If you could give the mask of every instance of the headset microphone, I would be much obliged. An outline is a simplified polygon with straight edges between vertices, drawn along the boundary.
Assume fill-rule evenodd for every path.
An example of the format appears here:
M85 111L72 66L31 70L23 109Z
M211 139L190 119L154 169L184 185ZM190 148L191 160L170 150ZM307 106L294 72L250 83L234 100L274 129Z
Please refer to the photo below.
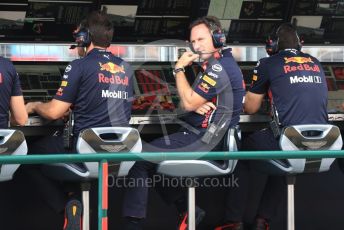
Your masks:
M217 50L210 52L205 52L199 51L193 52L196 54L202 55L203 54L212 54L218 52L218 50Z
M78 45L71 45L69 49L74 49L78 47L85 47L81 44L76 44Z

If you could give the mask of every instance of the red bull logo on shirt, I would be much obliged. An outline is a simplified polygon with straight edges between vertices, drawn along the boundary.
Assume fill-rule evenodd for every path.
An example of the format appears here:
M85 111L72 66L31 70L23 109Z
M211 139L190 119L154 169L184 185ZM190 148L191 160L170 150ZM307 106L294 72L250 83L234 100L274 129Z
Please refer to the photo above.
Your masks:
M204 92L204 93L208 93L210 88L208 84L204 82L203 82L199 84L198 87L198 88Z
M127 76L126 76L122 79L121 77L113 75L110 77L106 77L104 74L100 73L98 75L98 79L99 83L112 84L116 84L121 85L128 86L129 80Z
M320 67L317 65L311 64L312 63L314 63L311 57L285 57L284 56L285 64L292 63L296 63L299 65L284 65L284 72L287 73L293 72L296 71L307 71L320 72ZM307 63L311 63L310 64L307 64Z
M60 87L57 91L56 94L58 96L63 96L63 88Z
M109 72L113 74L120 73L125 73L123 64L122 66L120 66L115 64L111 62L106 62L108 63L103 64L100 62L99 61L100 68L101 66L100 70L103 71L104 71L104 70Z
M290 58L285 57L285 59L284 57L285 63L289 63L292 62L300 64L307 63L313 63L312 59L310 58L312 57L288 57Z
M285 65L284 66L284 72L287 73L297 71L305 71L303 70L307 71L320 72L320 67L317 65L301 64L295 66Z
M0 75L0 84L2 84L3 80L1 72Z

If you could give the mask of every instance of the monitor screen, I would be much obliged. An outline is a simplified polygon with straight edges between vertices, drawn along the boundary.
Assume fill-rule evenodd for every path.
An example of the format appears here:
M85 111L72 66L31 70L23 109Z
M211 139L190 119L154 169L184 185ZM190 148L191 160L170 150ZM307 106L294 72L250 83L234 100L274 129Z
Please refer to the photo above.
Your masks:
M262 18L275 18L284 19L286 15L287 11L286 8L288 7L287 4L289 2L285 1L274 0L270 0L268 1L263 1L263 4L260 16Z
M115 29L122 27L133 27L134 25L137 9L138 5L102 5L102 8L101 6L102 11L106 11L114 25Z
M262 7L262 3L261 2L253 1L244 1L242 4L240 15L240 18L258 18L261 12Z
M324 37L325 39L330 41L333 43L342 43L342 36L344 36L344 18L336 18L330 17L332 18L324 18L322 24L325 28Z
M35 40L64 41L74 41L72 33L83 18L85 18L89 12L93 9L92 1L65 1L61 2L53 1L32 1L34 0L28 2L28 6L26 11L26 15L23 34Z
M230 26L227 39L228 41L241 42L239 43L252 42L264 42L268 34L269 35L281 22L281 20L232 20Z
M2 11L1 9L0 14L0 39L5 40L9 40L20 36L22 31L24 27L24 24L26 11Z
M166 1L147 0L143 1L139 1L140 3L138 6L138 15L157 15L164 16L162 15L177 16L186 16L190 15L190 12L192 8L192 0L184 0Z
M296 1L296 2L294 10L294 15L310 15L314 14L314 11L315 5L314 1L305 0Z

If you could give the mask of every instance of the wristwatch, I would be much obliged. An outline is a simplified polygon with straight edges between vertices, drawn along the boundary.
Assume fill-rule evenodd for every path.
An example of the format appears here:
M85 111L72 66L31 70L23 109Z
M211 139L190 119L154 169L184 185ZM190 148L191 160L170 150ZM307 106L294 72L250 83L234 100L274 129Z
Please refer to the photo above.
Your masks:
M174 77L178 72L184 72L185 74L185 70L184 67L179 67L181 68L177 68L173 69L173 73Z

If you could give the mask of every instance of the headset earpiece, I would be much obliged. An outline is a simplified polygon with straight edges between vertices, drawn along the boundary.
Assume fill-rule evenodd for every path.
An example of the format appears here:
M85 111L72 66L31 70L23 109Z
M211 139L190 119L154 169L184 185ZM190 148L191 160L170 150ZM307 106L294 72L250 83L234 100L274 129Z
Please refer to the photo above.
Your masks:
M213 23L208 22L209 26L210 26L211 32L214 48L223 48L221 47L225 46L226 41L226 37L221 28L220 29L217 25L211 24Z
M266 40L266 44L265 48L267 53L268 53L269 56L276 54L278 51L278 37L275 32L274 34L269 35L267 39Z
M226 37L221 28L215 24L205 19L204 18L205 24L209 27L211 34L214 48L216 48L216 49L224 47L226 43ZM190 50L194 53L198 53L194 48L192 43L190 41L189 46ZM209 53L210 54L215 52L209 52ZM207 53L205 53L203 54L209 54Z
M287 23L279 26L274 33L270 34L266 40L266 44L265 49L269 56L276 54L279 50L279 49L278 45L279 41L278 33L282 26L287 26L291 27L294 31L297 38L297 45L296 49L299 51L301 51L303 42L303 40L301 40L296 30L293 26L292 24Z
M73 34L73 38L74 37L78 47L88 47L91 43L91 36L88 28L80 28L77 32Z

